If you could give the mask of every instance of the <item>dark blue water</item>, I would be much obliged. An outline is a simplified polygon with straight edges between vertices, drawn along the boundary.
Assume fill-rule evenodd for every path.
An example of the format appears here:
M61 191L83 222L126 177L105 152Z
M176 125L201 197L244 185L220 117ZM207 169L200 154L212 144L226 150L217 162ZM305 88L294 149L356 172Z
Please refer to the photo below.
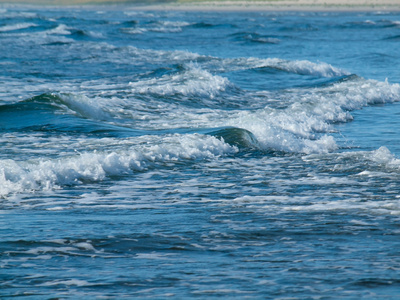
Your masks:
M182 12L141 11L128 7L44 8L39 7L1 6L0 14L0 297L32 299L163 298L361 299L397 299L400 295L400 183L399 113L400 83L400 14L385 12L364 13Z

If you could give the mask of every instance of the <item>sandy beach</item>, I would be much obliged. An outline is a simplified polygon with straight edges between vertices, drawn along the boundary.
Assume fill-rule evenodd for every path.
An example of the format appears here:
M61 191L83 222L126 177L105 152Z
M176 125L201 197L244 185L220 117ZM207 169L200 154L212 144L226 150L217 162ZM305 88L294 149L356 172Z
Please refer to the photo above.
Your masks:
M234 0L216 0L212 1L204 0L188 0L166 1L116 0L19 0L15 1L5 0L0 0L0 3L16 4L51 5L60 5L64 6L73 5L113 5L122 4L132 6L138 9L145 10L179 10L220 11L243 11L274 10L279 11L283 10L300 11L371 11L375 10L396 11L400 10L400 0L353 0L349 1L345 0L256 0L252 1Z

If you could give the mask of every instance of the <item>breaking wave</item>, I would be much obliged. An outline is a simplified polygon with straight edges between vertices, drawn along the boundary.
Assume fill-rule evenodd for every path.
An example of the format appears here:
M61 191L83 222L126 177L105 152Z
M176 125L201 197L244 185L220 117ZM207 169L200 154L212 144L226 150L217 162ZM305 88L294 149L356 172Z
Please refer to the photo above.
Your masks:
M147 141L143 144L127 140L123 144L132 143L136 144L118 150L106 152L100 151L86 152L56 159L40 159L20 162L12 159L0 160L0 197L4 197L12 193L31 192L43 190L57 189L61 186L81 184L86 182L101 181L111 176L123 176L134 172L143 171L147 169L174 163L184 160L194 160L212 159L237 152L237 148L226 143L212 136L195 134L187 135L174 134L155 139L156 143L151 143L152 138L141 137L141 141ZM117 142L116 147L121 147Z

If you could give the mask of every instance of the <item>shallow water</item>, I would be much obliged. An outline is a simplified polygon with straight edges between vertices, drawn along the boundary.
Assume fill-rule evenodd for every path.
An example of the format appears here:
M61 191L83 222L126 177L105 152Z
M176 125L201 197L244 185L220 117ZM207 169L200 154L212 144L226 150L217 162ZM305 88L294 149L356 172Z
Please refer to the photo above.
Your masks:
M2 6L0 10L0 162L0 297L33 299L68 298L270 298L313 299L398 298L400 293L399 204L400 154L398 126L400 91L400 55L397 50L400 33L400 13L295 13L145 12L123 7L53 8Z

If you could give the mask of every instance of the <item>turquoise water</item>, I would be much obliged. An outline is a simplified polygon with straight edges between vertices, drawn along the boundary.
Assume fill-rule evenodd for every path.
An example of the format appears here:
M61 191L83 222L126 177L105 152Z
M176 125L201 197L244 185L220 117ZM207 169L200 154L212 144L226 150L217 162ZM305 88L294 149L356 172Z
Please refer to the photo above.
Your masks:
M400 149L399 145L400 55L398 44L400 37L400 14L384 12L365 13L181 12L141 11L128 7L45 8L8 5L0 8L0 298L36 299L156 298L355 299L397 299L400 295L400 226Z

